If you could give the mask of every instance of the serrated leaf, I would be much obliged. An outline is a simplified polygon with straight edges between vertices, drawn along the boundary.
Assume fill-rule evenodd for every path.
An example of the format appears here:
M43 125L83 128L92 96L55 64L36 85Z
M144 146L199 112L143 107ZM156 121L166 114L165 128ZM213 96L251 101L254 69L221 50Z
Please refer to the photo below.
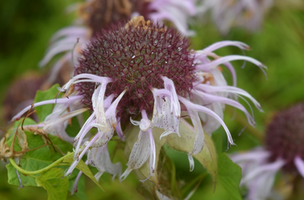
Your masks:
M48 137L52 143L56 148L51 145L45 146L41 148L38 148L44 145L46 145L41 135L36 135L32 132L24 131L26 135L29 149L33 149L37 148L36 150L26 152L20 159L19 163L21 168L28 171L35 171L43 168L49 165L61 157L62 155L59 150L64 153L72 150L72 145L64 141L57 137L50 135ZM6 166L8 171L8 183L14 185L19 186L19 181L16 172L16 170L10 163ZM36 182L34 177L30 176L24 176L23 174L19 173L21 179L24 186L37 186Z
M95 178L93 174L89 168L85 163L83 160L80 160L76 167L78 169L81 171L87 176L100 188L104 191L104 190ZM63 162L65 162L71 164L74 162L73 155L72 153L71 155L65 158L64 158Z
M212 140L208 134L204 133L205 140L204 142L204 146L202 150L199 154L193 155L200 163L204 166L211 176L214 182L215 183L216 183L218 170L217 160L217 156L214 144ZM190 129L184 123L180 123L179 130L181 137L179 137L175 134L170 134L167 139L167 142L169 146L176 150L188 153L192 150L195 138L195 136L194 132Z
M58 90L59 84L55 84L49 89L45 91L37 91L34 101L34 103L39 102L46 100L55 99L58 93ZM40 122L44 121L45 118L52 112L54 105L50 104L46 105L35 107L36 113Z
M218 180L219 182L223 187L226 193L227 199L232 200L242 200L241 194L240 193L239 186L241 179L242 175L241 173L241 169L237 164L233 163L230 159L226 154L227 153L223 153L219 155L218 160L219 167L218 168Z
M64 170L60 168L52 168L44 173L40 176L36 178L37 186L41 186L47 190L48 194L48 200L65 200L67 197L68 190L69 186L69 182L67 177L63 177L64 175Z

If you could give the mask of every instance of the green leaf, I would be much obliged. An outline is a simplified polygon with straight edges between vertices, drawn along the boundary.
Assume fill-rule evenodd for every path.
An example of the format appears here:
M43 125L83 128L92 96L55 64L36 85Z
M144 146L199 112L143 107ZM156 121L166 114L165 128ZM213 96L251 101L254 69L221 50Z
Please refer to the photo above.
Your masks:
M39 102L46 100L55 99L58 93L58 90L59 84L55 84L49 89L45 91L37 91L34 101L34 103ZM47 105L39 106L35 108L37 116L38 116L40 122L44 121L44 120L52 111L54 106L53 104L49 104Z
M51 135L47 135L50 140L54 146L50 145L42 147L45 143L45 141L41 135L36 135L32 132L24 131L26 136L29 149L39 148L38 149L31 151L26 152L20 159L19 163L21 168L25 170L31 171L35 171L43 168L49 165L58 159L63 156L60 152L65 153L72 150L72 145L64 141L57 137ZM14 185L19 186L20 184L16 172L16 170L10 163L6 166L8 171L8 183ZM19 173L21 179L24 186L37 186L34 176L24 176L23 174Z
M63 177L64 175L64 170L60 168L52 168L44 173L40 176L36 178L37 186L41 186L47 190L48 194L48 200L64 200L67 198L67 194L69 186L69 182L67 177Z
M212 133L212 139L214 143L214 144L217 154L221 154L225 149L226 151L224 141L227 141L225 140L226 136L227 135L225 135L221 132L214 132L216 133Z
M224 189L226 193L226 196L229 197L229 200L242 200L242 199L239 188L240 181L242 176L241 172L241 168L236 164L232 162L228 156L227 157L226 153L223 153L219 155L218 160L219 167L218 168L218 180L221 185Z
M204 133L205 137L204 146L202 150L199 154L193 155L200 163L204 166L211 176L214 182L216 184L218 167L217 162L217 156L216 152L215 147L212 140L208 134ZM167 139L167 142L169 146L176 150L188 153L192 150L195 138L195 136L194 132L185 125L186 122L181 122L179 128L181 136L182 137L179 137L175 134L170 134Z
M85 163L83 160L80 160L76 167L78 169L81 171L87 176L100 188L104 191L104 190L95 178L93 174L89 168ZM72 164L74 162L73 155L72 153L71 156L66 157L63 161L64 162L68 162L66 163Z
M87 200L87 198L85 192L85 177L86 176L82 175L79 180L77 184L77 191L73 194L76 196L80 199L83 200ZM75 169L69 178L69 191L72 192L73 186L79 172L80 171L76 169L76 171Z

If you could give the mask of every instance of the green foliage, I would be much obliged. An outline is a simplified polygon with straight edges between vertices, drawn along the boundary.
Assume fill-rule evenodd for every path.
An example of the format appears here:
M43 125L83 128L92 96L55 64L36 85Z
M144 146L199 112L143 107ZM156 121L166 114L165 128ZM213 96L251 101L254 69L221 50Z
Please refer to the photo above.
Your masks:
M239 184L242 176L241 172L241 168L236 164L231 161L226 154L227 153L221 153L218 157L218 180L221 185L224 189L227 200L242 200L242 199L239 188Z
M99 188L103 190L103 189L100 185L95 178L93 174L89 168L85 163L83 160L80 160L76 167L78 169L81 171L95 183ZM64 158L63 162L65 162L71 164L72 164L74 160L73 159L73 154L69 154L71 155L69 156L65 158Z
M215 147L212 140L208 134L204 133L204 137L205 137L203 150L198 154L192 156L195 158L203 165L212 177L215 183L217 179L217 172L218 168L217 161L217 157ZM180 130L181 137L179 137L175 134L170 134L168 137L167 141L168 145L174 149L187 153L191 152L192 150L195 138L195 133L190 129L188 127L185 123L187 123L188 122L181 121L179 128Z
M37 91L34 101L34 103L41 102L41 101L55 99L59 93L58 89L57 89L59 86L59 84L55 84L49 89L45 91ZM54 105L55 104L46 104L48 105L39 106L35 108L36 112L40 122L43 122L46 116L47 116L52 112Z
M36 178L37 186L41 186L47 190L48 194L48 200L64 200L67 198L67 194L69 186L69 181L67 177L63 177L64 175L64 170L59 168L52 168L44 173L40 176Z
M73 194L76 196L81 200L87 200L87 197L85 191L85 177L86 176L82 175L79 180L77 186L77 191ZM79 172L79 170L75 169L77 170L74 170L72 174L68 177L69 179L69 192L72 192L74 183L76 179Z

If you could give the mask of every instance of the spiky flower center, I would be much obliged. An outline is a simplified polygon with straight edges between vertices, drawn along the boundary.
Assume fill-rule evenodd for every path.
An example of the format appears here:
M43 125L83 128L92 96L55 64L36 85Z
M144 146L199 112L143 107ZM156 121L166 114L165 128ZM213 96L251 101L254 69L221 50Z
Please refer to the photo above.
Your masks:
M194 62L194 58L190 53L188 40L183 37L175 30L158 24L153 24L149 21L145 22L142 17L130 21L126 26L118 25L112 26L111 29L104 31L98 36L92 39L90 43L82 53L82 57L79 61L80 66L76 69L75 74L88 73L100 76L112 78L113 82L109 83L107 87L106 96L113 94L117 96L123 91L128 90L118 105L118 109L121 115L125 111L133 116L137 114L142 110L146 110L150 115L153 110L154 99L151 90L153 88L164 89L164 84L161 77L166 76L174 82L177 94L182 96L187 97L192 88L192 84L195 79L194 70L195 66ZM91 108L91 99L95 86L93 83L78 83L76 89L84 96L83 103Z
M94 0L85 2L79 9L81 15L86 23L91 29L93 34L94 35L112 23L117 23L117 22L130 20L131 15L135 12L138 13L146 18L149 13L148 7L149 3L148 1L138 0Z
M293 106L286 110L280 112L275 115L271 123L268 125L266 137L266 141L265 141L267 149L272 153L272 158L273 160L277 158L283 158L287 163L283 168L288 171L293 171L296 169L293 161L296 156L300 156L303 160L304 158L304 103Z

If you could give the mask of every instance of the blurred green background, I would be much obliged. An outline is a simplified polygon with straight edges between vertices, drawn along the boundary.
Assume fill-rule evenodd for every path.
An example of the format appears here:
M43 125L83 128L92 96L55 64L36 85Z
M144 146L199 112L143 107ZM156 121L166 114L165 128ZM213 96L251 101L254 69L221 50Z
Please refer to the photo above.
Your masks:
M253 64L247 63L245 68L241 68L243 62L233 62L237 72L238 87L247 91L261 103L264 112L260 113L254 108L257 125L255 129L250 127L246 122L244 114L228 107L225 112L225 121L232 133L237 146L231 147L227 152L231 152L249 149L262 143L262 139L267 125L274 113L295 103L304 101L304 12L302 6L273 6L267 14L261 30L254 33L250 33L240 28L233 28L227 36L220 35L212 23L202 24L198 22L192 25L197 34L191 39L194 49L199 50L215 42L223 40L235 40L247 43L252 49L245 54L259 60L267 66L267 77ZM0 57L0 84L1 102L3 102L9 86L16 80L26 73L46 73L50 66L40 69L37 63L42 59L49 42L50 37L60 28L70 25L75 17L73 13L67 13L67 7L78 1L74 0L15 0L11 1L5 0L0 2L0 36L1 40ZM117 180L111 182L111 176L104 174L100 182L105 189L105 194L89 180L86 181L86 193L89 199L144 199L137 193L139 182L133 174L120 184ZM41 188L18 188L7 184L6 170L2 161L0 165L0 199L47 199L47 192ZM197 162L194 172L190 173L188 161L186 155L167 149L168 153L176 165L177 176L181 179L188 180L201 174L204 170ZM213 192L211 181L207 176L191 199L227 199L221 195L220 189ZM227 47L216 52L218 55L241 54L244 53L235 47ZM231 83L231 77L229 71L223 68L224 77ZM6 127L7 122L1 117L1 127ZM225 135L221 127L215 134ZM78 199L74 195L68 199ZM242 132L243 127L247 128Z

